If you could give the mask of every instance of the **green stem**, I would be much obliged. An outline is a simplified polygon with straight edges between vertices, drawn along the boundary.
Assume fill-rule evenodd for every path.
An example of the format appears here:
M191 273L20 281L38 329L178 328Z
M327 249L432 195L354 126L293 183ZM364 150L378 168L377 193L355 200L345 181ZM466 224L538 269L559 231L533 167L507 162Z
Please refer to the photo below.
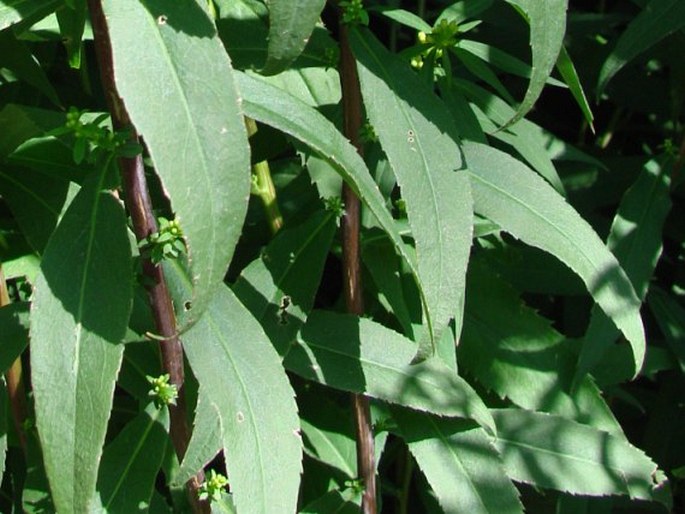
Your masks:
M252 193L260 197L263 204L268 223L272 233L274 235L283 227L283 218L278 205L275 187L272 178L268 161L264 160L257 163L252 166L253 180L253 186ZM245 117L245 123L249 137L256 134L258 130L256 122L252 118Z

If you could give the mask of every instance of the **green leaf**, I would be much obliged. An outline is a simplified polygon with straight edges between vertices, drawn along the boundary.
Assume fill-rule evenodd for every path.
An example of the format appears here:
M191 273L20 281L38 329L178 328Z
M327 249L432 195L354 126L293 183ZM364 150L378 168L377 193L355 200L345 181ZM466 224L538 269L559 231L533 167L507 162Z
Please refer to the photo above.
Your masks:
M272 86L241 73L236 73L236 80L243 99L243 110L247 116L285 132L306 144L339 173L376 218L393 242L397 251L406 261L417 284L424 308L426 304L425 296L415 261L399 234L397 225L385 206L385 201L362 159L346 138L320 113L306 104Z
M284 70L300 55L308 41L325 5L325 0L268 0L269 16L270 23L268 41L268 54L266 64L261 72L267 75L276 74Z
M681 370L685 373L685 309L677 302L676 298L668 294L661 289L655 288L650 294L648 298L648 304L671 350L676 357Z
M403 438L435 493L441 506L446 514L503 514L524 513L516 489L507 476L500 458L485 432L471 423L461 420L439 418L426 414L400 409L393 409L393 417Z
M321 383L337 389L358 393L364 393L375 398L444 416L461 417L475 420L488 430L492 429L491 419L486 406L471 387L437 358L431 358L412 365L417 345L401 335L370 320L327 311L312 311L301 331L298 339L283 360L286 368L309 380Z
M532 71L531 67L526 63L496 47L480 42L465 39L461 39L459 43L458 47L484 60L493 66L507 73L530 79ZM552 77L548 77L546 83L552 85L566 87L564 83Z
M372 6L367 10L374 12L378 12L390 19L417 31L421 31L427 34L432 31L432 27L420 17L413 13L404 9L385 6Z
M165 0L105 0L103 4L111 39L117 88L135 127L143 137L187 241L193 282L192 301L183 301L184 311L178 314L181 329L198 320L223 278L241 232L250 190L249 151L246 133L232 76L231 64L212 23L197 2L169 2ZM140 52L140 41L146 41L144 54Z
M24 43L18 40L12 30L9 30L0 32L0 46L4 49L0 55L0 68L6 68L12 71L17 77L38 90L46 96L55 106L62 107L57 93L41 66L28 49Z
M23 20L36 15L46 15L60 5L60 0L3 0L0 4L0 31L1 31Z
M196 412L191 439L181 464L177 471L171 478L171 484L175 486L182 486L196 474L199 470L204 468L221 450L223 445L222 432L222 418L217 406L204 393L204 388L201 388L196 407Z
M185 335L184 346L189 362L200 384L201 392L220 415L221 438L235 505L242 514L262 514L291 513L295 511L300 480L302 448L297 411L293 392L278 355L261 328L246 308L241 304L228 287L222 287L218 291L205 316Z
M556 416L514 409L498 409L491 411L497 423L498 436L494 443L501 455L508 474L515 481L571 493L590 496L627 495L633 499L666 501L661 496L668 483L664 476L658 473L657 466L641 451L624 440L587 426Z
M101 511L110 514L128 514L138 512L148 512L146 507L150 505L156 477L162 462L168 439L169 421L169 413L166 407L159 409L151 404L121 431L114 440L105 447L101 463L97 489L99 497L95 502L101 502Z
M635 370L639 370L644 359L645 347L645 338L639 311L640 303L627 276L617 261L593 230L570 205L533 171L509 155L487 146L468 142L463 147L472 181L472 190L476 212L492 220L514 236L528 244L553 254L575 272L583 281L596 302L627 338L633 350Z
M0 373L4 374L10 367L17 357L21 355L28 344L28 334L29 318L28 313L29 303L13 303L0 308Z
M652 0L637 17L633 19L619 39L615 47L606 59L600 71L596 95L599 99L610 80L629 62L670 34L685 27L685 4L680 0Z
M327 493L309 504L300 511L299 514L357 514L360 510L356 496L352 488L344 491L334 490Z
M405 335L413 340L414 329L412 325L412 314L407 304L402 276L401 261L393 253L392 241L384 236L377 239L365 241L362 247L362 262L364 266L368 270L381 298L387 301L392 313L397 319ZM418 310L420 316L420 306Z
M530 27L530 42L532 53L532 71L529 85L524 98L515 115L505 124L506 128L525 116L533 106L539 97L547 80L551 74L563 45L563 40L566 30L566 14L568 0L506 0L509 3L521 9L525 14Z
M651 160L646 163L636 181L625 193L613 222L607 242L607 246L613 253L629 278L640 301L644 300L651 279L662 250L662 227L671 208L670 193L670 179L667 171L670 167L670 158L665 161ZM597 366L605 352L617 338L619 334L613 323L595 306L591 313L590 323L586 331L578 360L577 379Z
M298 391L298 404L300 408L300 419L305 453L309 456L342 472L351 480L357 478L357 462L355 432L353 418L348 409L343 408L327 395L322 394L322 387L311 387L303 391ZM380 435L377 431L376 438Z
M465 285L465 275L472 240L473 212L469 185L463 174L454 172L461 166L461 154L457 143L456 128L445 106L416 74L399 58L385 49L367 30L351 30L350 43L356 58L362 94L367 113L393 169L404 200L416 248L419 274L426 298L426 308L429 313L429 339L423 338L420 352L425 356L435 351L433 344L452 317L461 318L461 313L456 313Z
M441 13L436 22L436 26L442 19L453 20L459 23L472 18L480 14L491 6L494 0L462 0L454 3L448 7Z
M56 13L63 42L67 50L68 58L70 66L77 69L81 67L82 41L88 13L86 0L74 0L66 3L70 4L62 9L58 9Z
M464 332L458 348L459 362L475 379L502 398L508 398L517 405L526 409L553 413L606 431L623 438L622 430L598 389L589 377L585 377L576 390L569 392L575 367L575 355L564 344L564 337L552 328L549 321L541 317L521 302L518 294L494 274L491 268L474 258L469 270Z
M245 268L232 288L235 294L260 324L279 353L284 354L314 304L314 297L319 285L323 269L336 228L335 217L332 213L320 211L311 216L306 222L298 226L281 230L256 260Z
M68 182L31 169L13 166L8 166L0 169L0 193L11 209L26 239L37 252L42 253L59 220L62 210L78 189L75 185Z
M3 160L23 143L29 140L43 135L47 132L56 128L64 126L66 119L64 114L42 109L33 108L15 104L7 104L0 112L0 156Z
M473 83L461 80L455 80L456 86L478 107L473 109L482 126L483 131L513 147L525 160L561 194L565 195L565 188L549 155L547 149L548 142L543 133L541 128L526 119L522 119L504 130L499 130L495 125L503 126L516 112L502 99Z
M573 96L581 110L586 121L593 132L595 131L593 123L594 117L581 84L575 67L565 47L562 45L557 61L556 66L565 82L568 86Z
M46 247L41 266L42 272L35 285L31 315L31 366L37 425L50 486L57 512L87 512L95 490L97 473L112 403L112 396L123 353L123 345L119 344L125 334L132 302L132 263L125 216L121 203L109 192L104 189L105 172L93 176L74 199Z

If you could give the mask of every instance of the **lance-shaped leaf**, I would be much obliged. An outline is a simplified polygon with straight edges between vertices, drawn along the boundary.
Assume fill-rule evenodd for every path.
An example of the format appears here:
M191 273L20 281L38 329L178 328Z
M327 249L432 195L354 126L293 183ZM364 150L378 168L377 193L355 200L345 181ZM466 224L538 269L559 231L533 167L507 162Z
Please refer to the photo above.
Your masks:
M221 450L223 446L222 423L222 417L217 405L209 400L204 391L204 387L201 387L199 392L193 429L192 436L182 462L176 472L171 478L171 485L181 487L209 463Z
M204 317L185 335L184 346L188 359L205 398L219 415L222 443L235 504L239 512L247 514L290 514L295 511L301 472L302 445L294 393L276 352L256 320L227 287L220 287ZM206 415L199 420L215 422ZM195 430L205 431L196 425Z
M415 260L402 240L395 222L385 206L385 201L364 162L350 143L336 128L333 124L312 107L277 88L241 73L236 73L236 81L243 98L243 109L246 115L294 137L307 145L331 166L350 186L375 217L391 239L397 251L406 261L417 284L425 312L426 305L425 296ZM430 316L427 312L427 324L430 324Z
M526 409L554 413L623 437L622 430L590 376L585 378L574 391L569 392L575 367L575 355L564 344L564 337L551 327L550 322L540 316L521 301L517 292L496 276L491 268L483 265L479 259L474 258L469 269L464 329L458 352L460 365L488 389Z
M68 2L66 7L56 10L56 15L60 28L60 32L67 51L70 66L77 69L81 67L82 40L88 14L86 0L72 0Z
M437 358L431 358L412 365L417 345L401 335L370 320L327 311L312 311L301 331L298 339L284 359L284 366L303 377L338 389L367 395L393 403L444 416L473 419L488 430L492 430L491 418L487 408L474 390L460 377Z
M285 352L312 308L330 246L336 227L334 214L330 212L316 212L302 225L291 228L286 228L279 232L257 259L245 268L233 287L234 293L260 323L274 346L281 355Z
M571 493L590 496L627 495L633 499L656 500L668 504L670 497L666 492L668 482L663 474L658 472L657 467L642 451L631 445L624 439L615 437L605 432L556 416L515 409L499 409L491 411L497 424L498 434L495 444L501 455L508 474L515 481Z
M616 257L630 279L640 301L645 298L650 280L662 250L662 228L671 207L670 194L670 180L663 163L651 159L645 165L637 180L625 193L613 222L607 242L608 247ZM591 313L590 323L583 339L583 345L578 360L576 379L580 380L584 374L592 370L601 360L607 350L619 336L618 331L609 318L595 306Z
M585 120L588 124L593 132L595 131L593 122L594 118L591 108L589 104L575 67L572 60L565 47L562 45L557 61L556 66L565 82L568 86L572 94L583 114Z
M103 188L104 172L93 176L74 199L47 245L41 265L42 273L36 281L30 319L32 383L35 400L36 420L47 473L56 509L60 512L87 512L95 490L98 468L111 408L114 388L123 353L123 344L119 344L125 334L132 302L132 269L130 243L127 232L125 214L119 201Z
M523 514L523 507L518 497L518 492L508 477L498 454L487 435L482 429L464 420L445 419L401 409L393 409L393 417L403 438L435 493L441 506L446 514Z
M270 29L269 27L267 60L262 73L269 75L279 73L288 67L303 51L325 5L325 0L268 0Z
M600 71L597 89L597 99L601 95L609 82L619 70L623 68L626 64L670 34L685 27L685 3L680 0L652 0L644 9L629 25L604 63Z
M454 84L479 108L473 110L478 118L484 131L510 145L542 176L558 191L565 195L564 186L547 151L548 142L544 136L540 127L525 119L520 120L505 130L498 131L492 122L496 124L505 124L515 113L514 109L499 97L470 82L457 79ZM487 117L480 113L480 109Z
M524 12L530 26L530 43L532 54L531 77L525 96L516 113L505 125L505 127L514 123L526 115L538 99L544 87L546 82L553 70L562 47L566 28L566 14L568 0L505 0Z
M187 242L193 282L192 296L181 303L186 309L179 315L182 328L197 320L224 276L240 234L250 191L249 151L246 133L232 76L231 64L213 24L197 2L169 2L165 0L105 0L103 4L111 37L116 85L133 123L144 139ZM141 41L146 41L143 53L140 47Z
M416 248L418 268L432 322L432 336L436 339L455 313L464 289L465 275L472 239L472 202L469 185L462 175L454 172L461 166L461 155L457 142L457 130L446 107L404 61L384 48L372 34L365 30L353 30L350 34L350 43L356 58L362 94L366 111L396 176L403 197ZM424 355L430 353L430 345L421 349Z
M639 311L640 302L628 278L616 259L602 242L596 233L560 195L532 170L509 155L488 146L468 142L463 146L472 183L475 212L492 220L505 230L526 243L551 253L563 262L581 278L596 302L625 336L633 349L635 369L639 370L644 359L645 347L645 338Z
M35 16L46 15L59 6L61 0L5 0L0 3L0 31L25 19Z
M59 107L61 106L57 93L42 67L34 57L23 42L18 39L12 30L8 30L0 32L0 45L2 45L3 51L0 55L0 67L9 69L20 79L26 82L40 91L54 104Z
M98 499L94 512L101 512L111 514L126 514L146 511L145 507L150 505L156 477L162 462L168 443L169 416L167 407L158 408L151 404L123 429L111 443L104 449L98 482Z

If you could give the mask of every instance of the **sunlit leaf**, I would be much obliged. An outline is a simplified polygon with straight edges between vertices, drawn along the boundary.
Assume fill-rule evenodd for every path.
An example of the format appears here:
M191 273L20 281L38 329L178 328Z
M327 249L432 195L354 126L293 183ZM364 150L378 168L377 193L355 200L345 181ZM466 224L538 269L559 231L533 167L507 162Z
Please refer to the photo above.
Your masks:
M460 377L437 358L431 358L416 364L412 364L416 351L416 345L401 335L370 320L326 311L313 311L284 360L285 367L305 378L342 390L361 393L393 403L444 416L461 417L475 420L488 430L492 429L491 419L487 409L473 389Z
M320 212L314 214L302 225L291 228L283 228L264 250L259 257L245 268L233 286L234 293L260 323L279 353L284 354L314 304L314 299L336 227L335 217L331 212Z
M670 158L664 161L650 160L645 164L637 180L625 193L611 227L607 244L628 276L640 301L644 299L653 273L662 250L662 227L671 208L668 170L670 166ZM590 323L585 334L576 372L577 380L598 365L605 352L617 338L619 334L614 324L596 306L591 313Z
M302 447L297 410L293 392L278 355L255 319L227 287L221 287L205 315L185 336L184 345L191 367L200 384L201 394L210 403L204 407L210 408L219 415L222 444L235 505L241 513L252 514L291 513L295 511L300 480ZM215 425L216 421L206 416L199 418ZM196 426L195 430L206 431L205 427Z
M428 355L434 352L433 339L437 339L451 318L462 316L456 312L464 289L464 278L471 245L473 224L471 198L468 182L462 174L455 172L461 165L461 155L457 142L456 129L444 105L404 62L384 48L368 31L356 30L350 32L350 43L356 58L364 104L370 120L392 167L402 194L415 243L419 273L426 297L427 309L430 313L429 338L422 339L421 353Z
M623 432L599 390L588 376L574 390L570 393L576 358L564 341L564 337L551 327L550 323L524 304L517 293L494 274L492 269L483 265L482 261L474 259L470 267L463 336L458 348L460 365L489 390L523 408L557 414L623 437Z
M267 60L262 72L267 75L279 73L289 66L300 54L304 48L317 22L325 4L325 0L268 0L270 26L268 40L268 53Z
M133 123L143 138L187 241L193 281L192 297L181 302L180 323L184 327L197 320L223 279L241 231L250 190L249 151L246 133L232 76L231 64L212 22L197 2L168 2L164 0L106 0L103 5L111 38L116 85ZM146 41L144 52L140 52L140 41Z
M236 73L237 84L243 98L243 108L246 115L289 134L306 144L333 167L351 187L373 215L392 240L396 250L406 261L416 281L424 308L426 304L425 295L415 260L406 247L399 233L395 222L385 206L385 201L362 159L346 138L324 117L320 113L304 103L274 87L241 73Z
M504 126L511 125L526 115L533 106L539 97L549 76L552 72L562 47L566 28L566 13L568 0L505 0L525 12L530 28L530 43L532 54L532 71L529 85L524 98L519 106L515 115Z
M508 474L515 481L586 496L626 495L633 499L658 500L668 503L670 496L664 494L669 483L663 474L657 474L657 466L641 451L624 440L587 426L555 416L514 409L497 409L492 411L497 424L498 434L495 444L501 455Z
M494 221L505 230L526 243L551 253L573 270L583 281L596 302L628 339L633 350L636 373L641 368L645 352L645 337L639 311L640 302L628 278L616 259L602 242L594 231L566 201L529 168L509 155L488 146L467 142L463 147L472 182L472 188L476 212Z
M31 314L31 366L37 425L50 487L57 510L62 512L86 512L93 497L99 464L110 412L115 383L123 352L121 341L125 334L131 307L133 270L125 214L119 201L103 188L105 173L93 176L74 199L46 247L41 266L42 273L35 284Z
M5 0L0 3L0 30L3 30L12 25L36 15L47 15L60 4L60 0Z
M523 513L523 507L518 497L518 492L506 474L498 454L487 435L482 429L462 420L446 419L400 409L393 409L393 418L397 423L399 431L438 498L440 504L446 514L460 514L466 512L476 514L508 514Z

